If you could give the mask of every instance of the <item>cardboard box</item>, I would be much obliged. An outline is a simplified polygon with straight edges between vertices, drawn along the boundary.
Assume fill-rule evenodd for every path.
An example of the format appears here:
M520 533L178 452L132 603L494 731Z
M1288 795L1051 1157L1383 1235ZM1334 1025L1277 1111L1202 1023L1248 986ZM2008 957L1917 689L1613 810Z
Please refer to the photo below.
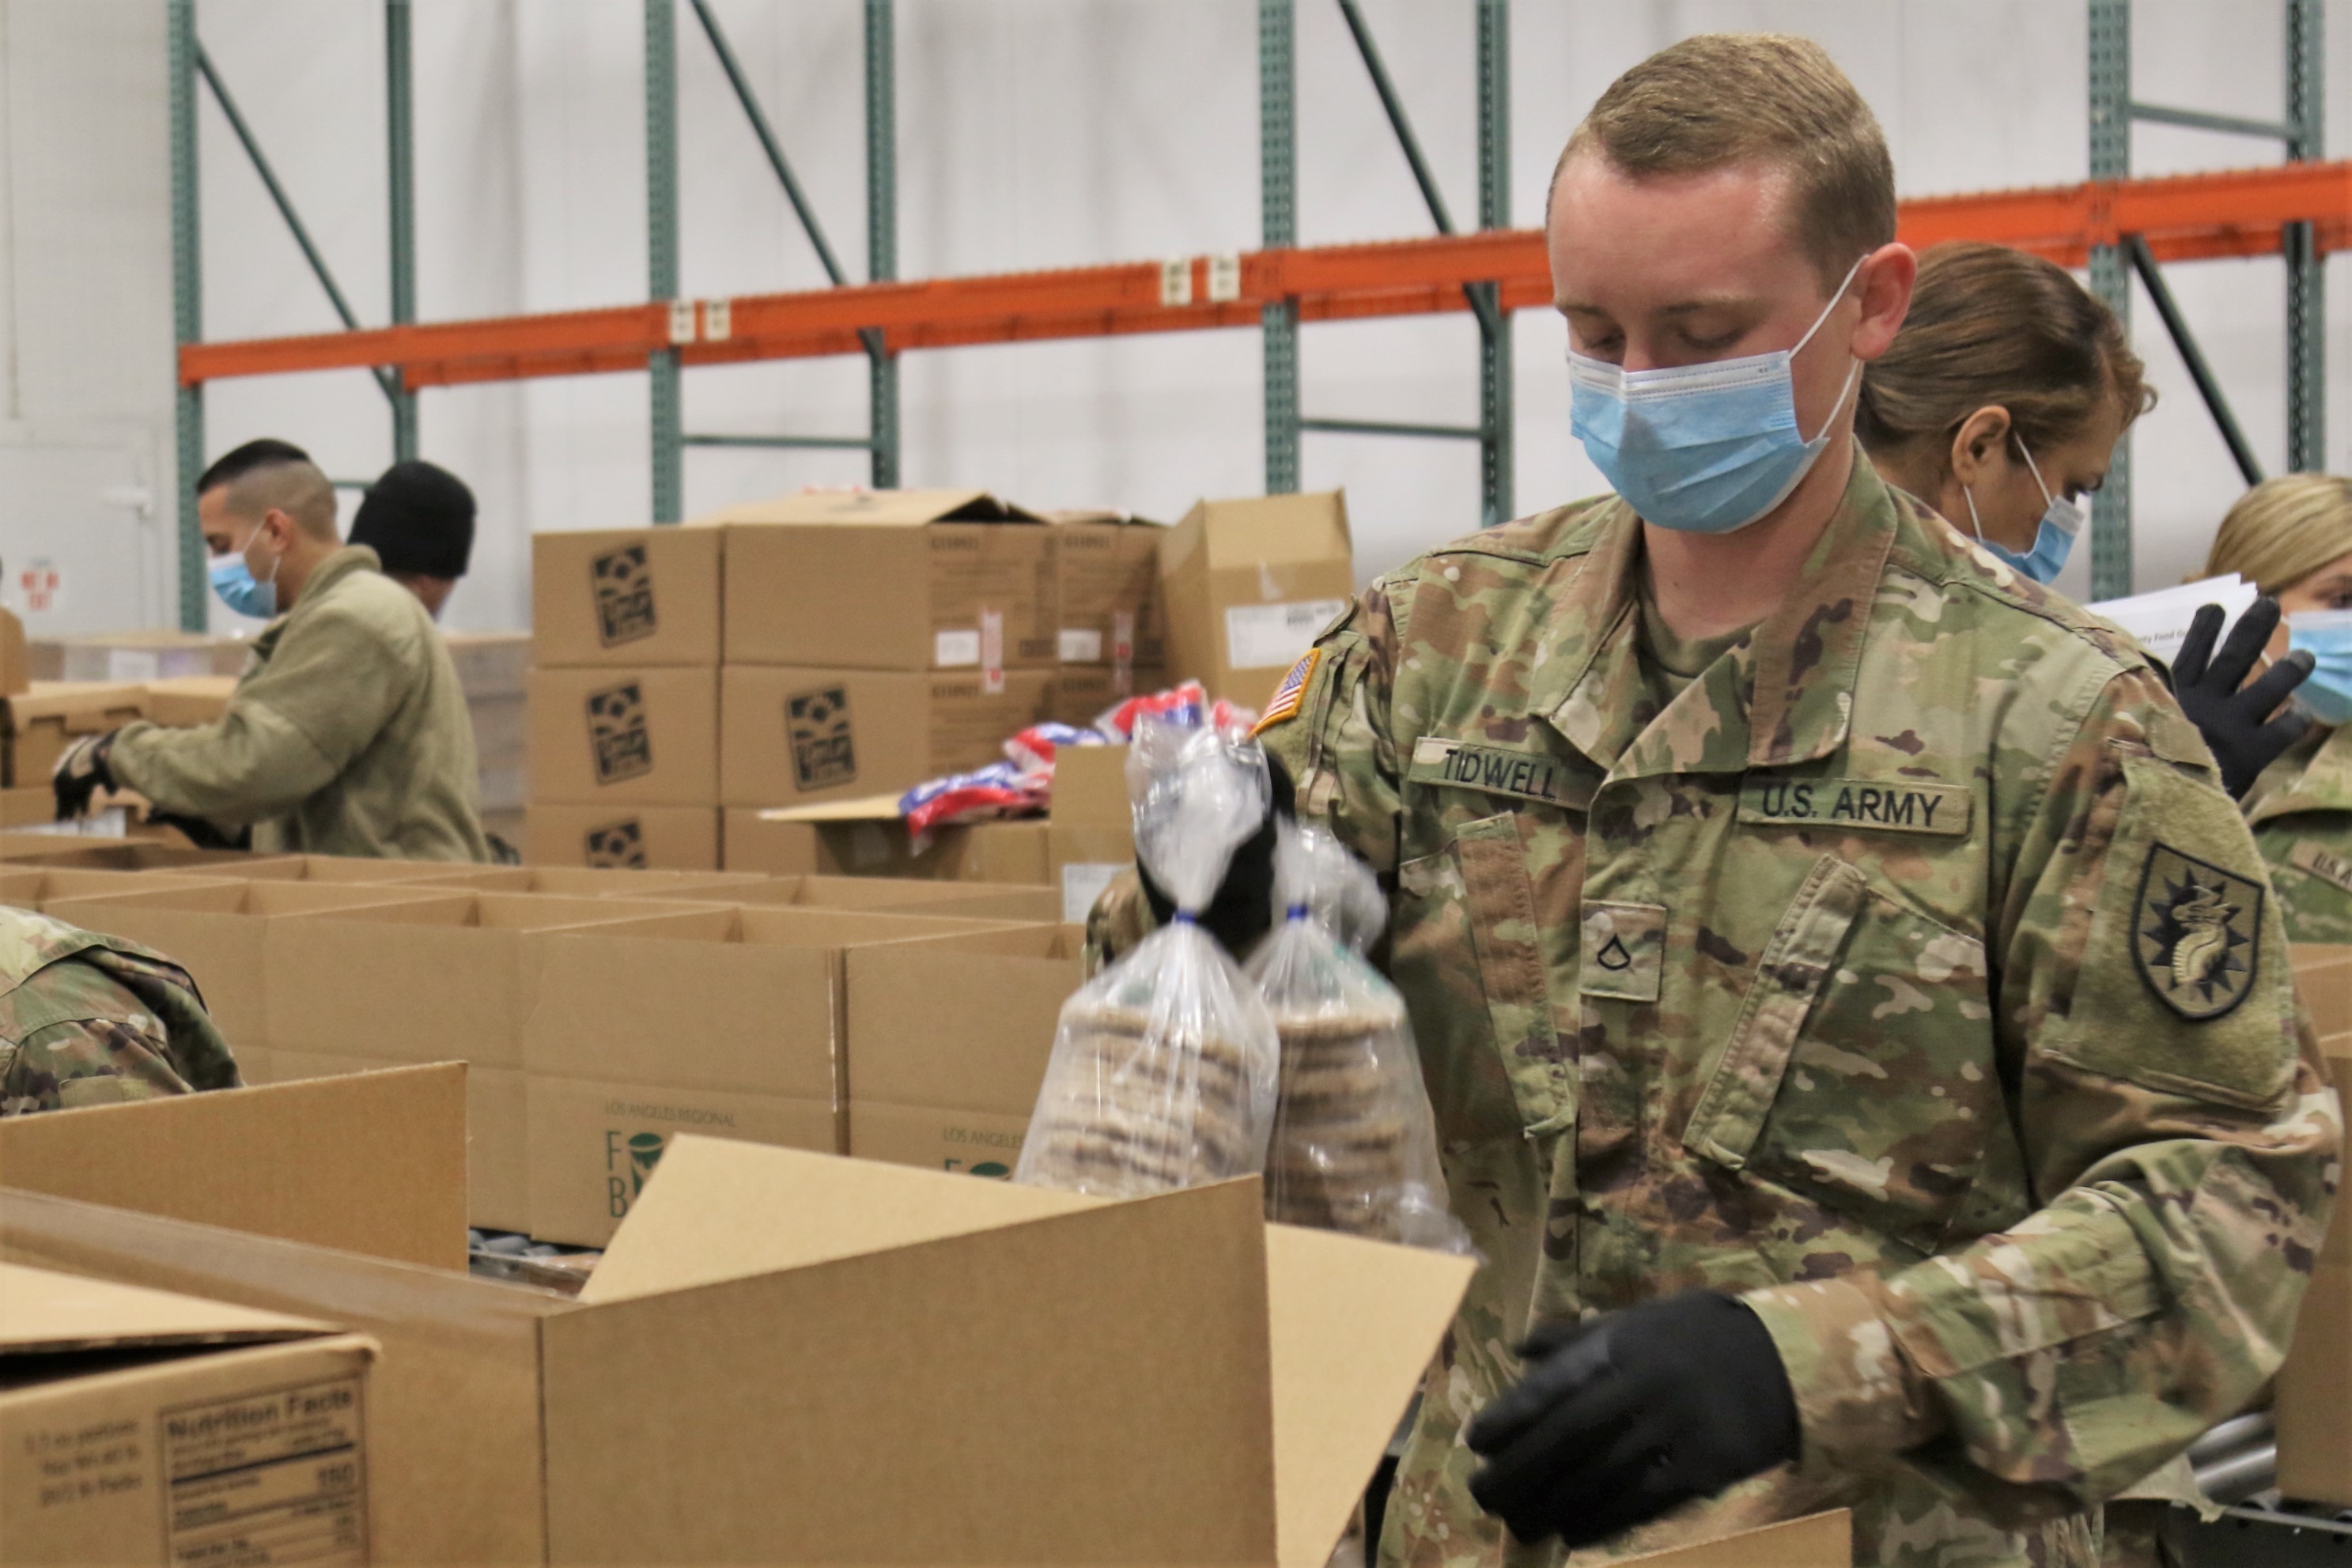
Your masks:
M1109 1540L1140 1562L1322 1564L1353 1510L1473 1272L1469 1260L1263 1224L1257 1185L1246 1181L1121 1204L740 1143L677 1138L578 1300L225 1234L199 1248L186 1227L29 1197L0 1211L0 1250L15 1260L300 1311L318 1301L384 1345L372 1411L383 1557L403 1562L1097 1563ZM924 1476L914 1490L874 1479Z
M542 667L589 665L633 668L716 665L721 651L721 535L669 527L614 530L541 532L533 535L532 612L535 661Z
M1849 1568L1853 1561L1851 1511L1839 1509L1738 1532L1714 1540L1622 1560L1627 1568L1637 1563L1649 1568Z
M0 903L45 913L50 904L72 899L219 885L219 880L163 873L145 873L85 869L11 862L0 863Z
M337 1080L191 1094L0 1119L0 1186L439 1268L465 1268L465 1068L444 1063Z
M733 890L763 885L772 880L759 873L728 873L712 870L671 870L523 865L472 868L435 879L433 885L449 888L464 887L478 891L547 894L568 897L671 897L708 888L709 902L731 902Z
M369 1563L371 1557L366 1390L374 1344L321 1322L0 1262L0 1506L11 1563Z
M526 825L519 846L527 864L536 866L710 871L719 868L720 810L712 807L619 807L562 805L535 801L526 809Z
M821 874L982 881L998 883L1046 884L1052 877L1044 821L999 821L938 828L919 854L913 847L904 821L897 815L896 795L851 800L826 807L767 811L730 807L723 812L722 862L730 869L759 870L774 875Z
M1199 679L1212 695L1261 708L1286 670L1355 596L1352 549L1342 492L1202 502L1160 538L1160 559L1171 679Z
M530 1228L525 1080L520 1069L465 1066L463 1112L465 1162L462 1168L465 1223L489 1230L526 1231ZM280 1084L376 1074L390 1071L417 1071L396 1060L270 1049L264 1052L266 1070Z
M26 691L31 678L26 642L23 623L11 611L0 606L0 697L11 696Z
M719 801L719 672L709 668L631 667L538 668L531 673L530 773L536 799L575 804L713 806Z
M1061 898L1060 920L1082 926L1103 892L1135 863L1131 808L1125 774L1127 747L1072 747L1058 753L1049 825L1048 852L1052 881Z
M457 894L412 892L394 884L289 882L206 882L190 886L183 883L53 900L45 912L71 925L142 943L173 958L189 972L221 1032L240 1056L247 1048L269 1045L265 953L267 929L275 918L422 899L449 906L464 903ZM405 1060L446 1060L446 1054Z
M772 808L899 792L917 783L999 761L1004 740L1045 716L1055 678L1050 671L1008 671L1003 690L991 693L978 673L895 673L847 669L730 664L721 673L720 800L727 806Z
M193 727L217 722L224 716L239 680L235 676L204 675L155 680L143 684L145 716L157 724L171 727Z
M243 674L250 656L250 640L239 636L189 632L174 630L149 630L45 637L29 644L35 680L140 684L161 679L209 675L234 677Z
M854 1101L849 1108L850 1154L857 1158L997 1180L1010 1180L1017 1163L1030 1119L1029 1115L1007 1116L978 1112Z
M723 527L725 544L725 663L912 672L1003 669L1049 670L1055 664L1058 643L1049 532L1036 516L976 490L812 491L726 509L697 522Z
M1048 715L1056 722L1089 728L1102 714L1131 696L1166 690L1170 685L1165 667L1156 664L1123 669L1111 666L1064 665L1057 673Z
M107 732L144 716L146 696L138 685L100 683L35 682L26 693L9 696L0 707L0 734L5 734L8 775L5 781L13 789L48 788L52 771L66 750L79 738Z
M1160 607L1158 555L1163 526L1120 514L1097 511L1050 513L1057 617L1057 657L1063 666L1157 667L1165 661L1165 633Z
M1050 888L961 881L826 875L808 875L725 885L688 883L653 896L734 904L746 907L786 907L944 915L963 919L1031 924L1055 920L1058 902Z
M444 632L442 635L469 706L488 699L521 697L525 693L528 672L533 662L534 639L531 632ZM536 574L537 538L579 536L541 535L534 539L534 570ZM549 660L552 663L578 662Z

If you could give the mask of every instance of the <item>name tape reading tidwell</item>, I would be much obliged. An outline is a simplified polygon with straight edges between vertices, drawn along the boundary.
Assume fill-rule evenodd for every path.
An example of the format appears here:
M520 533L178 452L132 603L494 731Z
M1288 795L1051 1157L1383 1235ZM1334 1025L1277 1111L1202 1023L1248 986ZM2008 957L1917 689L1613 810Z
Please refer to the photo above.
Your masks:
M354 1375L163 1410L157 1418L168 1493L166 1512L172 1563L212 1568L271 1568L289 1564L364 1564L368 1559L362 1385Z
M1348 607L1347 600L1333 598L1256 605L1234 605L1225 610L1228 663L1234 669L1285 667L1295 662L1320 632Z

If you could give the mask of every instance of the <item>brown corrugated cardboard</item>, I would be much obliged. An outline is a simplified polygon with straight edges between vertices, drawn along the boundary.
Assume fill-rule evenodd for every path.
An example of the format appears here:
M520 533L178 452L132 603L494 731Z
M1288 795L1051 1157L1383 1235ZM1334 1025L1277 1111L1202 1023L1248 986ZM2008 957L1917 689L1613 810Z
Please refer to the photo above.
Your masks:
M712 901L725 902L718 895L725 890L765 885L771 879L757 872L728 873L712 870L676 870L526 865L469 868L433 879L432 885L489 892L535 894L571 897L670 897L690 889L712 889Z
M1083 930L1051 925L945 936L936 940L854 949L846 956L850 1102L971 1111L1026 1119L1035 1101L1063 1004L1083 981ZM955 997L960 1027L945 1031L935 1026L940 997Z
M1263 706L1286 670L1355 595L1352 552L1342 492L1201 502L1160 538L1160 573L1167 623L1169 674L1173 680L1199 679L1213 695L1255 708Z
M1035 821L994 821L935 829L921 853L914 852L905 823L897 816L896 795L775 813L744 807L726 810L722 859L729 867L763 871L777 876L808 873L979 881L1044 885L1051 880L1045 822Z
M1057 609L1057 653L1061 665L1133 669L1162 665L1165 656L1165 634L1159 605L1158 555L1161 524L1109 512L1059 512L1049 514Z
M725 526L725 662L899 671L1051 669L1057 660L1049 535L1037 517L976 490L814 491L729 508L697 522Z
M714 807L630 807L532 802L528 808L520 850L527 865L709 871L719 868L719 810Z
M718 673L714 668L624 667L538 668L531 673L530 773L535 799L578 804L712 806L718 802L719 731Z
M721 538L719 534L668 527L616 530L539 532L532 538L533 657L541 667L588 665L638 667L717 664L721 648Z
M650 896L735 904L749 907L787 907L945 915L969 920L1033 923L1055 920L1058 902L1052 891L1044 887L934 879L811 875L767 879L730 885L688 881L672 890L653 893Z
M1164 665L1155 664L1121 671L1109 666L1065 665L1057 672L1048 716L1057 722L1090 728L1102 715L1129 697L1162 691L1170 685Z
M1471 1276L1468 1260L1264 1225L1254 1181L1123 1203L688 1136L676 1140L579 1301L32 1197L0 1209L0 1247L12 1259L291 1311L347 1302L333 1318L383 1343L373 1414L387 1560L1096 1563L1110 1541L1137 1562L1323 1564ZM919 1494L874 1479L924 1475Z
M144 716L156 724L171 727L191 727L216 722L224 715L237 684L236 677L206 675L163 679L143 683Z
M849 1154L857 1158L1008 1181L1016 1165L1030 1119L1028 1115L1008 1116L978 1112L854 1101L849 1108Z
M51 903L71 899L218 885L219 879L168 873L83 869L70 866L21 865L12 862L0 868L0 903L44 912Z
M284 1563L362 1565L371 1561L366 1388L375 1345L323 1322L0 1262L0 1510L11 1563Z
M1082 925L1104 890L1134 862L1132 816L1125 774L1127 747L1066 747L1058 753L1049 823L1048 852L1054 885L1061 899L1060 920Z
M258 856L236 851L200 851L179 846L91 836L23 833L0 835L6 842L7 856L13 863L124 871L165 870L245 879L266 875L266 870L302 856Z
M520 1070L467 1066L463 1113L466 1131L465 1212L467 1224L486 1228L521 1231L530 1228L525 1078ZM414 1069L394 1059L271 1050L264 1051L265 1066L274 1082L291 1083Z
M162 679L207 675L234 677L243 673L250 654L250 641L238 636L188 632L173 630L150 630L44 637L29 645L34 679L135 684Z
M534 638L531 632L446 632L441 634L470 707L488 698L520 697L525 694L528 671L533 662ZM550 664L581 662L549 659Z
M0 733L6 737L4 751L10 768L5 781L11 788L47 787L57 763L69 745L82 737L104 733L144 716L146 695L141 685L119 684L72 682L34 682L27 691L0 701Z
M1712 1541L1623 1560L1624 1568L1639 1563L1647 1568L1849 1568L1853 1562L1850 1511L1840 1509L1743 1531Z
M848 669L730 664L721 672L721 800L730 806L775 808L900 791L916 783L1002 760L1003 741L1045 716L1055 676L1048 671L1008 671L1001 691L991 693L978 673L895 673Z
M21 621L9 610L0 606L0 697L11 696L27 690L31 677L26 635Z
M463 904L459 895L413 891L399 884L259 881L221 882L111 892L56 900L45 912L73 925L137 941L165 954L189 971L216 1023L234 1050L269 1044L266 994L265 933L274 918L421 899L448 905Z
M310 1084L287 1083L0 1119L0 1186L432 1266L463 1268L465 1260L465 1069L447 1063Z

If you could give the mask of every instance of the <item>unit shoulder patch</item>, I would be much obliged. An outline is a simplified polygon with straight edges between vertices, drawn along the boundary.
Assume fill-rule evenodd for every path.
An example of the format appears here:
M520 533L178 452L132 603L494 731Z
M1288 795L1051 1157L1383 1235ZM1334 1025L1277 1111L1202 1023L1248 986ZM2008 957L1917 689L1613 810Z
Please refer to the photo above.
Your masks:
M2252 990L2258 971L2262 906L2265 890L2258 883L2158 842L2152 842L2141 873L2132 949L2142 977L2157 997L2185 1019L2199 1021L2220 1018L2233 1009Z
M1885 831L1948 837L1960 837L1969 831L1973 797L1965 786L1847 779L1750 778L1742 787L1738 819L1742 823L1827 828L1848 831Z
M1261 735L1274 726L1290 720L1301 711L1307 691L1323 650L1318 646L1309 648L1293 665L1280 683L1266 707L1252 729L1252 736Z

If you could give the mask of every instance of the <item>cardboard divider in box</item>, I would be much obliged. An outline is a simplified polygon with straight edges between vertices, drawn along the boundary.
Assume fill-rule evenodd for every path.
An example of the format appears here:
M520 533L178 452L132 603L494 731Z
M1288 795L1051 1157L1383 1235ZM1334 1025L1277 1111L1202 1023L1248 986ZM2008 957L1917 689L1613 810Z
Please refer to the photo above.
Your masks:
M850 1153L858 1157L989 1176L1009 1177L1019 1155L1052 1048L1061 1006L1083 981L1083 929L1067 925L1042 925L853 949L846 957ZM959 1028L941 1031L935 1022L940 996L957 998Z
M1045 885L1051 881L1046 822L1034 819L938 827L918 853L890 795L777 813L747 808L728 808L723 813L722 863L730 869L751 869L772 874L837 874Z
M746 906L692 921L637 922L572 930L540 944L540 984L522 1040L530 1123L530 1232L542 1240L601 1246L643 1188L672 1135L682 1131L835 1153L845 1146L846 955L868 946L1006 928L1002 923L925 914Z
M2286 1496L2352 1509L2352 1218L2341 1196L2306 1291L2288 1356L2275 1382L2279 1484ZM2298 944L2292 953L2297 988L2316 1031L2332 1082L2345 1108L2352 1111L2352 947Z
M463 895L409 889L396 884L246 881L131 889L54 900L44 912L73 925L142 943L168 956L190 972L215 1021L242 1062L249 1052L271 1047L265 934L278 919L407 902L457 904ZM312 983L331 986L334 977L321 972ZM408 1060L445 1060L446 1054Z
M1264 1224L1258 1186L1248 1180L1123 1204L691 1136L676 1142L578 1300L33 1196L0 1209L0 1255L19 1261L332 1319L380 1342L372 1437L384 1479L376 1493L380 1555L401 1562L1100 1563L1106 1559L1320 1567L1342 1532L1474 1271L1469 1260ZM876 1478L926 1477L911 1490Z
M710 889L714 898L732 888L758 886L772 880L756 872L677 871L523 865L467 867L431 880L436 886L466 887L479 891L579 896L666 897L697 889Z
M464 1211L468 1222L487 1228L519 1231L528 1228L529 1195L524 1075L520 1070L465 1065L463 1118L467 1133L467 1158L462 1168ZM271 1084L279 1085L372 1077L387 1071L414 1070L412 1064L398 1059L270 1048L265 1054Z
M711 806L662 806L575 805L534 800L527 805L519 849L527 865L714 872L721 867L720 809Z
M650 895L772 907L795 906L848 911L864 910L943 915L991 921L1048 922L1056 918L1056 901L1050 890L1033 886L930 880L824 875L764 879L730 885L688 883Z
M362 1563L370 1560L367 1386L374 1343L324 1322L0 1261L0 1507L12 1563L184 1563L242 1560L262 1540L274 1561Z
M537 667L530 676L530 739L528 762L533 799L570 804L715 806L719 800L719 673L714 667L625 666L622 667Z
M50 904L71 899L220 885L228 879L172 873L113 871L0 862L0 904L45 913Z
M1051 670L1007 670L995 691L979 671L879 671L853 668L730 664L720 672L719 801L734 808L793 806L906 789L917 783L1001 761L1004 740L1048 716L1055 676Z
M721 653L721 534L675 527L538 533L532 537L533 660L541 666L715 666Z
M58 760L77 739L107 732L145 715L145 693L138 685L104 682L35 682L26 692L0 699L0 758L6 765L0 783L13 789L46 788Z
M8 855L10 864L131 872L166 871L173 873L241 880L293 881L330 883L398 883L446 876L465 862L407 861L298 853L257 854L236 851L201 850L183 845L51 836L45 840L47 846Z
M1287 669L1355 597L1352 548L1342 492L1202 501L1160 538L1160 584L1167 620L1168 670L1171 679L1199 678L1211 695L1262 708Z

